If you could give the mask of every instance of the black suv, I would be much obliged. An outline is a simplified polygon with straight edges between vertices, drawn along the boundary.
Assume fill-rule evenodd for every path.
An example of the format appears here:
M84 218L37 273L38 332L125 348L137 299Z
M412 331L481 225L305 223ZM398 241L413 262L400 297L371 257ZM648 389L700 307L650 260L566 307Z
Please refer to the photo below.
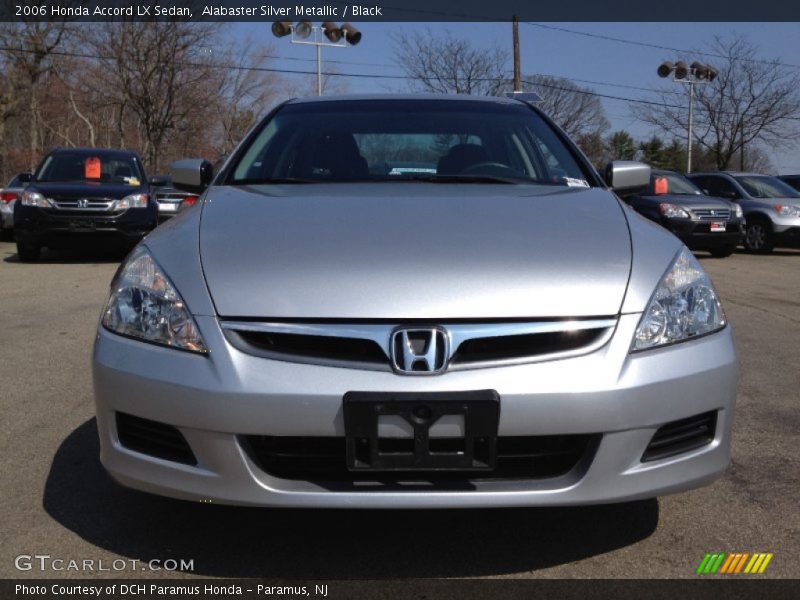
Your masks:
M715 257L723 258L731 255L743 238L745 231L745 220L740 206L726 199L709 197L691 181L681 174L673 171L654 169L651 173L651 179L648 188L640 193L622 197L632 208L646 217L660 224L679 238L692 250L707 250Z
M124 150L90 148L86 149L65 148L53 150L45 156L33 175L26 174L30 182L17 203L14 212L14 224L19 260L26 262L38 260L42 247L61 247L79 238L110 238L131 247L157 226L158 206L150 196L148 181L140 158L136 153Z

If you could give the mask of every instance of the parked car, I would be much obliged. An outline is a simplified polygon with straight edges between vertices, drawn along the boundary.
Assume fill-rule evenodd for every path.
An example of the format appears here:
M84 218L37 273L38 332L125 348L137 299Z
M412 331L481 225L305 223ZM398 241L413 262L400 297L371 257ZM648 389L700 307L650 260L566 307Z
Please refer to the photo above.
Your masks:
M715 257L726 257L732 254L741 241L745 230L745 222L742 209L739 205L728 200L708 197L693 183L680 173L664 170L653 170L647 189L640 193L626 196L622 198L639 213L669 230L691 249L708 251Z
M748 250L761 253L771 252L774 247L800 247L800 194L786 183L775 177L754 173L730 172L692 173L689 178L711 195L735 201L742 207L746 221L746 229L744 244Z
M111 239L126 245L134 245L157 225L158 204L149 196L148 181L139 156L132 151L94 148L83 149L66 148L50 151L41 162L15 208L14 223L19 259L26 262L38 260L42 247L57 247L71 244L78 238Z
M789 185L795 190L800 191L800 175L782 175L777 177Z
M22 173L13 177L6 186L0 192L0 233L5 236L10 234L13 230L13 216L14 206L31 177L31 173Z
M535 107L517 99L458 96L358 96L286 101L250 133L214 178L210 162L194 159L172 165L174 186L203 196L199 205L147 237L119 268L98 328L92 360L101 462L119 483L154 493L208 502L268 506L364 508L427 508L589 504L651 497L705 485L728 466L738 367L731 332L712 283L690 251L674 236L624 206L567 136ZM411 161L424 161L437 146L436 171L376 174L369 168L397 148ZM648 185L650 167L621 161L606 169L607 182L620 192ZM444 137L454 140L448 148L435 145Z
M159 175L150 178L150 190L158 205L158 213L159 221L162 222L178 214L179 210L195 205L198 200L198 195L184 192L173 187L171 177L166 175Z

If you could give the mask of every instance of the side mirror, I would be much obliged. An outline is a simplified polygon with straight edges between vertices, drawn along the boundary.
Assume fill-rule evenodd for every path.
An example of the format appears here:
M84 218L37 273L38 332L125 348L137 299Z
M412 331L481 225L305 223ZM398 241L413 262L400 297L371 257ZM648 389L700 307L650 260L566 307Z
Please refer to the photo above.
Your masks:
M177 189L191 193L200 194L206 189L213 179L213 166L209 161L202 159L186 159L174 162L170 166L173 186Z
M613 161L606 166L605 171L605 178L606 182L614 191L621 192L632 192L641 190L649 185L651 174L651 167L643 163L635 161Z
M167 177L158 175L150 178L149 182L151 186L158 187L163 187L167 186L169 182Z
M26 184L31 182L32 180L32 173L28 172L23 172L25 173L21 173L17 176L20 182Z

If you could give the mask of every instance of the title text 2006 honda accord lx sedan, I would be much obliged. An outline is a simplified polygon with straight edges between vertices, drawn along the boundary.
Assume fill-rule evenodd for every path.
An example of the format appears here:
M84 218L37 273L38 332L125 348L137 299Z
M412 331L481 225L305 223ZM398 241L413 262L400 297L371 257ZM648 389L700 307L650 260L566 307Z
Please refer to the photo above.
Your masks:
M159 494L201 501L262 506L423 508L592 504L657 496L707 484L727 468L738 369L730 328L711 282L691 253L671 234L625 207L609 188L628 189L648 184L649 168L637 163L611 163L603 181L568 138L532 105L516 99L408 96L364 96L290 101L278 107L250 133L213 178L209 162L191 159L173 164L173 184L203 196L200 203L145 238L120 267L99 325L94 352L94 378L102 464L120 484Z

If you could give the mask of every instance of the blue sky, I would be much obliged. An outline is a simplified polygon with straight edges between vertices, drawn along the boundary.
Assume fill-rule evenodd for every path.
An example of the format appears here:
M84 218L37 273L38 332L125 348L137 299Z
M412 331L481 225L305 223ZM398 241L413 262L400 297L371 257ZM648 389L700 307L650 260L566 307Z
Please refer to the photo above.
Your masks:
M655 69L662 60L703 58L692 54L691 50L700 49L715 36L727 37L736 34L743 34L758 47L763 57L800 65L800 23L576 23L543 24L588 33L615 37L687 50L680 56L670 51L631 45L528 25L520 24L522 73L540 73L598 82L594 84L582 83L601 93L632 98L654 98L654 93L617 86L630 86L646 88L668 85L658 78ZM511 23L356 23L364 37L358 46L341 49L324 49L323 58L338 62L327 65L340 72L375 74L403 74L395 64L389 36L393 32L428 28L434 32L446 29L458 37L469 36L479 46L487 46L497 41L511 48ZM314 70L314 48L293 45L286 39L277 40L269 34L269 23L241 23L234 26L237 32L270 41L280 59L273 60L272 67ZM613 129L626 129L639 139L652 131L634 118L626 101L604 99L603 103ZM350 92L382 92L408 89L403 81L360 78L336 78L346 82ZM778 173L800 172L800 143L790 150L768 151Z

